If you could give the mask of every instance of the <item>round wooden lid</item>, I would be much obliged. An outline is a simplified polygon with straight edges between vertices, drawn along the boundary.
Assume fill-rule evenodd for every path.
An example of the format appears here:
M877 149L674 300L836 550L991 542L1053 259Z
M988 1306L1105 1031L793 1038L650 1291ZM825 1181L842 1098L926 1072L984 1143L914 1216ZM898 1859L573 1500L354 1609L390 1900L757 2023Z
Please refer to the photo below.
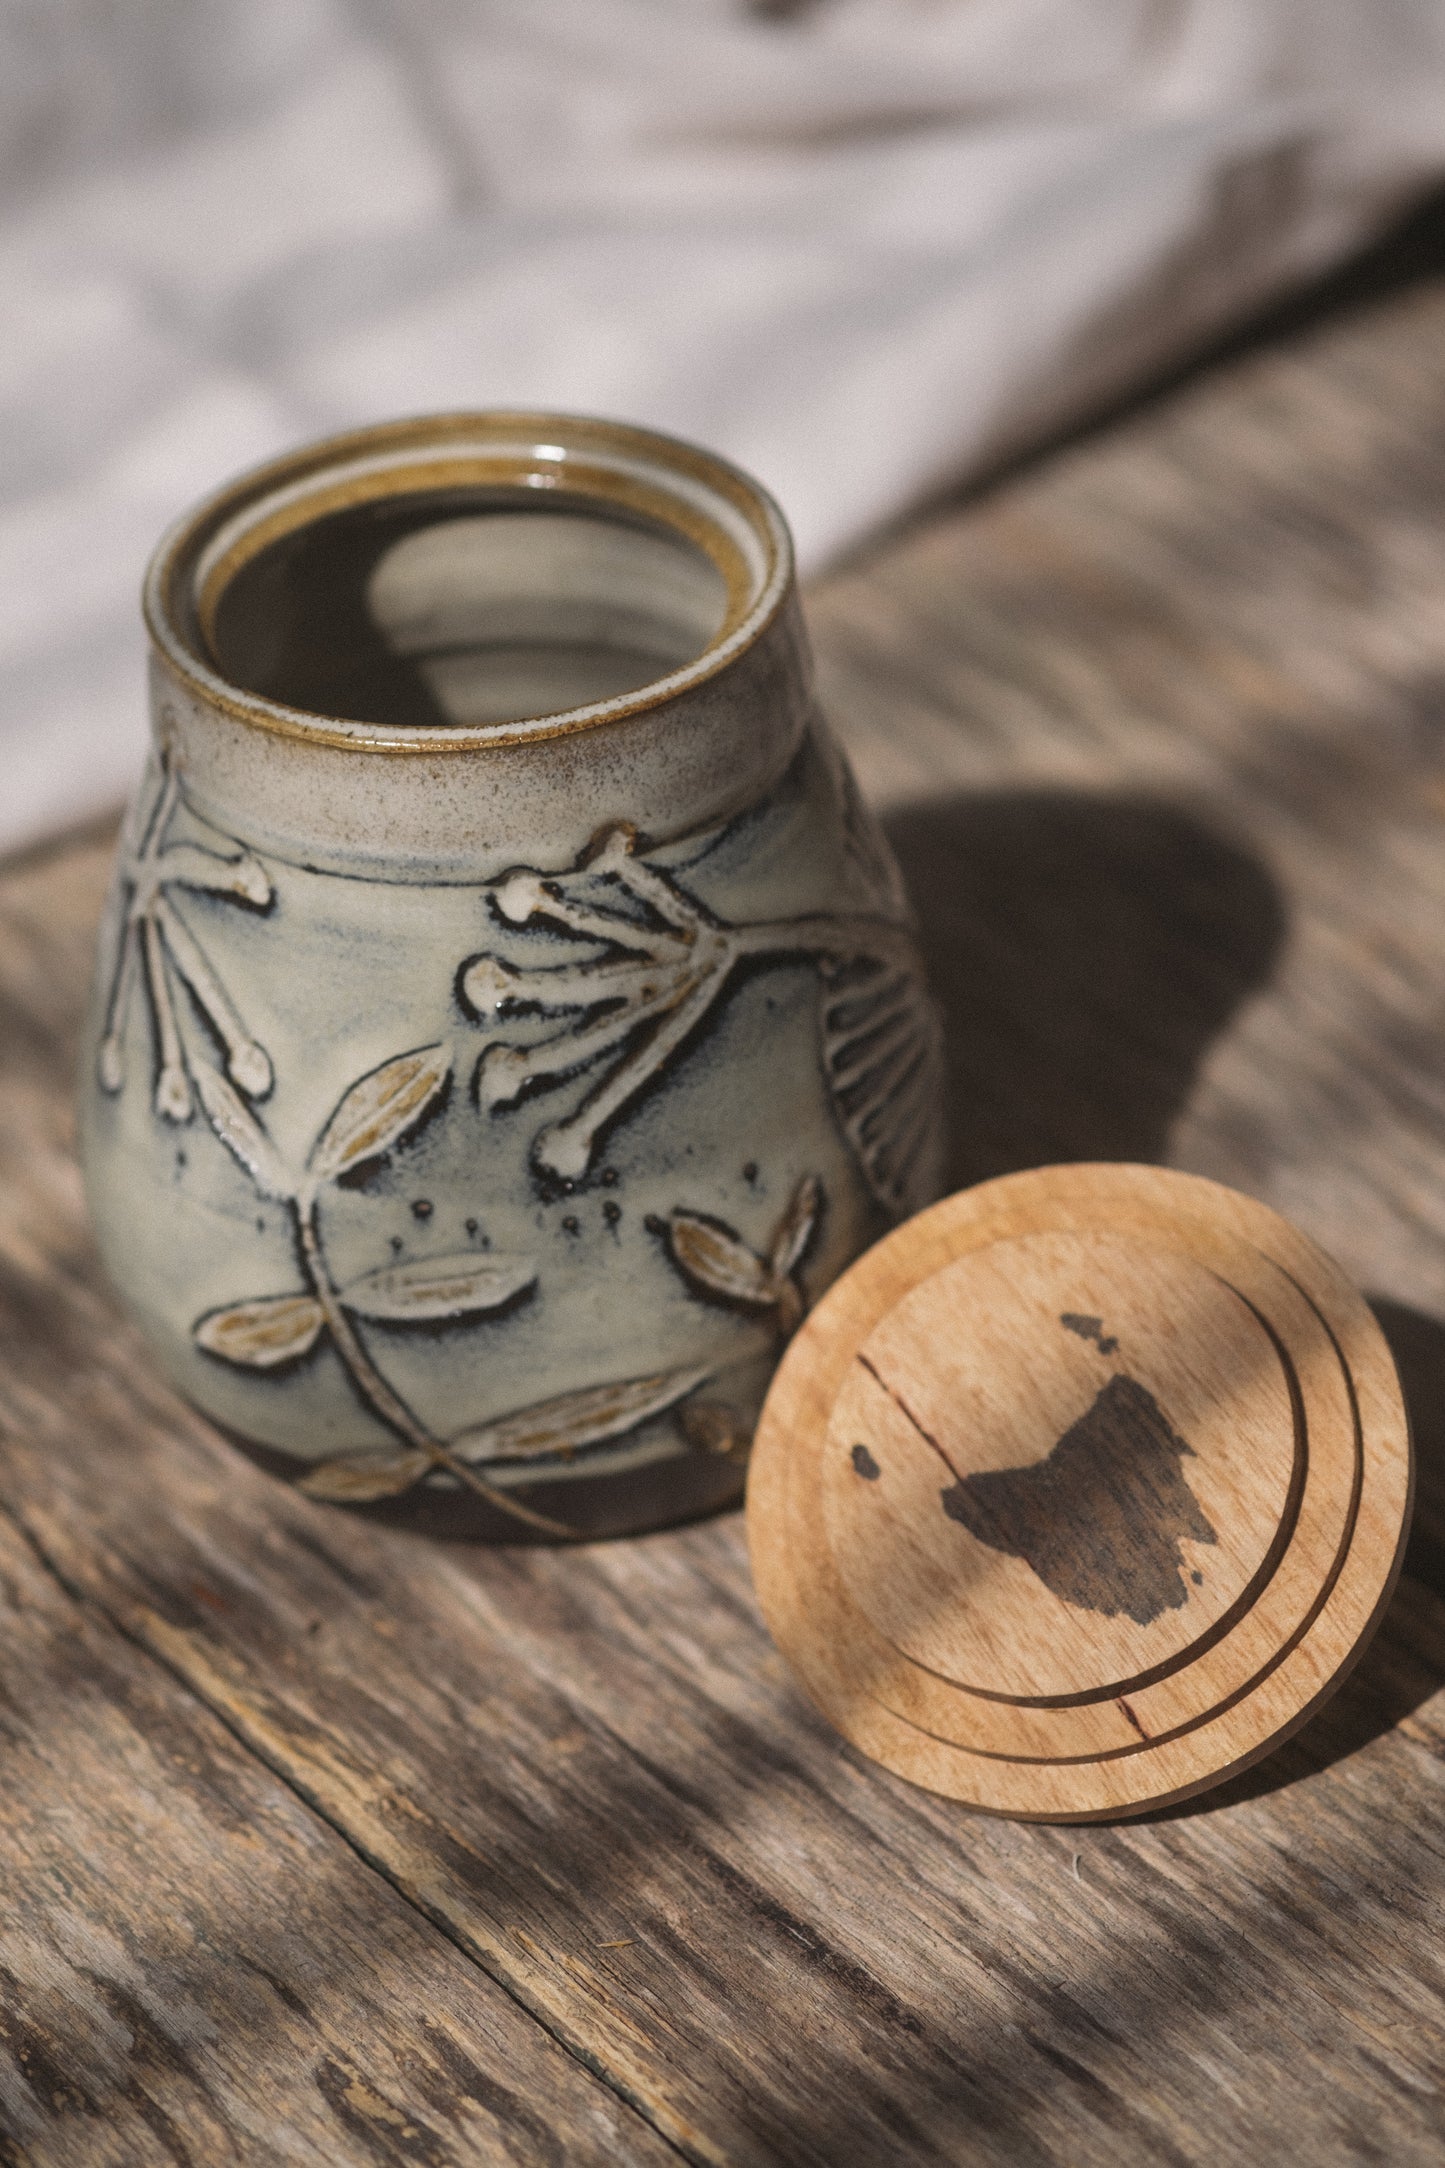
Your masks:
M985 1184L926 1211L871 1250L833 1288L791 1345L762 1413L749 1480L749 1532L758 1594L778 1643L819 1705L862 1750L913 1781L1001 1813L1067 1821L1136 1812L1216 1783L1280 1742L1338 1682L1379 1618L1397 1571L1411 1499L1408 1429L1390 1355L1364 1301L1316 1246L1267 1208L1211 1183L1157 1169L1110 1165L1046 1169Z

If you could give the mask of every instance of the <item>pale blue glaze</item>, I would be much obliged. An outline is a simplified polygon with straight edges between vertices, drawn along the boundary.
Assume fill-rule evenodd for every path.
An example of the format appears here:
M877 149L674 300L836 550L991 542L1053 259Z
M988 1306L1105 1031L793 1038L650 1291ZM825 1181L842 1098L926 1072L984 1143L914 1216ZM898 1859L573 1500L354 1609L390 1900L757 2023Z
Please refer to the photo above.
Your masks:
M751 521L752 547L729 651L660 695L654 686L547 724L388 733L306 716L220 683L185 604L218 518L206 507L165 544L152 578L156 751L132 813L105 930L83 1071L82 1130L91 1213L110 1274L180 1392L233 1434L277 1454L332 1494L421 1502L427 1526L480 1511L447 1462L567 1523L617 1529L698 1510L736 1491L756 1410L784 1339L816 1296L869 1241L934 1194L938 1156L936 1039L894 866L811 699L782 523L763 495L722 468L717 520ZM640 432L605 433L617 470L664 482L674 457L707 514L707 463ZM599 432L549 416L532 434L596 465ZM232 526L277 497L274 470L226 498ZM467 417L468 446L516 440L519 418ZM336 1177L329 1164L370 1119L377 1147ZM456 458L456 421L435 424L432 455ZM329 476L355 443L309 469Z

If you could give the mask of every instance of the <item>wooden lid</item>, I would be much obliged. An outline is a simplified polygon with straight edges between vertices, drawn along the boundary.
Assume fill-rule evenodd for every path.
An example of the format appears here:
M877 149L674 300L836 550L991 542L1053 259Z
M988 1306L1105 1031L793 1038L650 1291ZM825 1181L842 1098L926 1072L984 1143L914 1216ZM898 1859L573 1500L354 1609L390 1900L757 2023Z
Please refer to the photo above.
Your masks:
M1408 1428L1392 1361L1370 1310L1329 1259L1278 1214L1218 1185L1160 1169L1101 1165L1045 1169L988 1183L931 1208L875 1246L835 1285L791 1344L762 1412L749 1476L748 1517L755 1583L771 1630L814 1700L861 1750L914 1782L998 1813L1076 1821L1137 1812L1217 1783L1280 1743L1340 1681L1380 1617L1397 1574L1412 1493Z

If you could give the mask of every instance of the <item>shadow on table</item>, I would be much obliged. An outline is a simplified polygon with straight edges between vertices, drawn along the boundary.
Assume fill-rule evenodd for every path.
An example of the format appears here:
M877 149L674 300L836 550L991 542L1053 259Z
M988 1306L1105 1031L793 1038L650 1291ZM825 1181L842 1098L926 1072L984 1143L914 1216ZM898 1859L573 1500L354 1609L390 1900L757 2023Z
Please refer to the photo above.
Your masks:
M950 1189L1025 1166L1080 1159L1158 1160L1204 1055L1246 998L1269 980L1288 924L1282 895L1268 870L1244 849L1168 803L1140 798L1039 791L965 795L898 812L886 824L919 917L927 969L944 1016L950 1139L946 1184Z
M1439 1594L1445 1594L1445 1324L1391 1299L1374 1299L1371 1306L1389 1344L1399 1373L1412 1429L1416 1462L1416 1494L1413 1524L1404 1570Z

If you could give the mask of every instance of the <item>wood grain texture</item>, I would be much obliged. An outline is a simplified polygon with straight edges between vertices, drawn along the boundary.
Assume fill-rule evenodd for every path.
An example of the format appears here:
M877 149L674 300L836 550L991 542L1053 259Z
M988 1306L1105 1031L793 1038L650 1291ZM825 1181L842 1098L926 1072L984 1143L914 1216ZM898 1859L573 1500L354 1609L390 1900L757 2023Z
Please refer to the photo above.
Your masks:
M1051 1757L1112 1753L1137 1747L1141 1732L1154 1739L1196 1722L1246 1686L1306 1623L1335 1567L1353 1520L1354 1488L1340 1474L1358 1467L1355 1413L1347 1381L1328 1331L1286 1275L1261 1257L1251 1272L1236 1254L1230 1261L1236 1286L1286 1324L1313 1450L1294 1533L1275 1574L1235 1631L1190 1663L1129 1692L1125 1709L1115 1698L1068 1707L1029 1708L971 1697L965 1704L932 1674L902 1657L836 1585L821 1608L830 1613L830 1639L854 1651L871 1695L896 1715L943 1740L986 1752ZM767 1484L761 1463L757 1481Z
M0 1706L6 1901L0 1933L0 2157L29 2164L115 2164L115 2168L282 2158L326 2168L342 2163L595 2162L676 2157L375 1875L165 1670L59 1586L6 1515L0 1515L0 1631L6 1656Z
M175 1405L95 1277L70 1151L66 1088L107 848L86 839L8 870L0 889L0 1498L83 1620L263 1766L262 1777L332 1827L364 1873L608 2087L684 2159L736 2163L1145 2163L1438 2161L1442 2137L1445 1819L1445 1179L1443 1175L1445 683L1445 294L1425 286L1237 363L839 574L812 598L824 688L907 865L949 1025L954 1184L1050 1159L1165 1158L1259 1193L1294 1218L1376 1296L1411 1392L1422 1466L1417 1568L1344 1694L1278 1755L1205 1806L1122 1828L1053 1830L983 1820L861 1763L792 1690L757 1618L737 1521L570 1555L432 1547L286 1494ZM282 2158L300 2109L274 2103L268 2140L232 2139L238 2160ZM187 2080L157 2069L151 2096L180 2129ZM45 1980L29 1980L5 2005L8 2020L44 2010ZM8 1888L35 1879L0 1824ZM530 2105L557 2116L562 2092L541 2080ZM123 2076L144 2053L115 2036ZM76 1934L92 1916L76 1876Z
M749 1545L763 1613L815 1699L856 1745L909 1779L994 1812L1081 1821L1181 1800L1251 1763L1301 1723L1356 1660L1395 1587L1412 1490L1409 1434L1393 1365L1376 1321L1331 1260L1269 1208L1213 1183L1159 1168L1081 1164L999 1178L936 1205L876 1245L830 1290L786 1354L760 1423L749 1487ZM1034 1486L1057 1452L1081 1447L1075 1413L1117 1359L1094 1413L1122 1389L1165 1451L1164 1542L1148 1553L1150 1503L1137 1489L1138 1441L1130 1441L1130 1498L1119 1544L1100 1555L1106 1498L1052 1502L1053 1559L996 1561L982 1545L965 1548L940 1505L1014 1463L1008 1483ZM1346 1435L1308 1433L1321 1396L1315 1363L1343 1397ZM1051 1579L1091 1554L1093 1585L1057 1602ZM1064 1317L1090 1330L1096 1371L1060 1339ZM936 1455L959 1477L940 1495ZM1175 1434L1161 1398L1198 1446ZM1076 1465L1069 1490L1088 1488Z
M1043 1232L965 1255L900 1295L854 1353L829 1419L821 1498L827 1543L846 1580L896 1646L955 1683L1024 1702L1071 1700L1179 1663L1202 1634L1241 1604L1274 1550L1302 1458L1286 1374L1261 1322L1226 1281L1169 1248ZM925 1584L917 1605L886 1565L874 1575L877 1537L910 1554L910 1576ZM875 1423L890 1459L878 1476L861 1481L847 1439L872 1436ZM1062 1328L1068 1310L1107 1322L1108 1354ZM1148 1461L1122 1438L1131 1414L1148 1427ZM1054 1540L1060 1510L1082 1516L1075 1542ZM1051 1504L1060 1459L1063 1496ZM1121 1404L1117 1379L1135 1388ZM959 1586L960 1549L970 1562Z

